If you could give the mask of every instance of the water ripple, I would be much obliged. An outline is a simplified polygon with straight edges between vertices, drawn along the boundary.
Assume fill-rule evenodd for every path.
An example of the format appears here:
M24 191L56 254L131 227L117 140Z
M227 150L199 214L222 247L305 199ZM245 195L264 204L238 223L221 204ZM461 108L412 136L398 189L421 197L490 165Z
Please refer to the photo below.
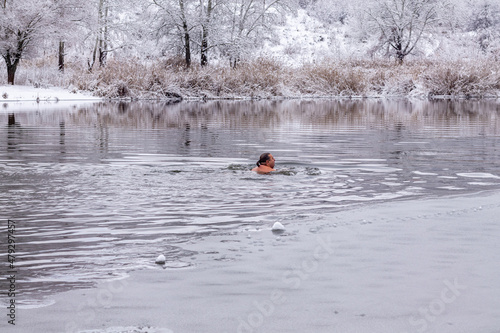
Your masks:
M192 266L194 253L185 249L185 245L214 232L223 232L244 226L256 227L268 224L271 219L294 219L305 214L323 214L350 206L383 201L454 194L500 187L499 119L494 102L488 112L470 113L465 106L458 103L454 110L461 113L430 113L424 104L414 105L411 113L389 104L362 102L353 109L351 104L326 101L304 105L299 102L268 103L186 104L172 106L132 104L126 113L119 112L113 104L37 114L27 112L15 114L17 124L0 127L0 154L1 200L8 217L17 220L19 243L19 266L22 271L23 301L30 305L30 298L60 290L88 285L105 278L120 277L123 272L140 267L155 267L154 259L161 252L168 258L168 269ZM276 158L278 171L273 175L259 175L249 172L258 156L265 151L271 151ZM7 124L7 114L0 114L0 124ZM488 110L488 104L482 104L481 110ZM6 237L3 229L0 237Z

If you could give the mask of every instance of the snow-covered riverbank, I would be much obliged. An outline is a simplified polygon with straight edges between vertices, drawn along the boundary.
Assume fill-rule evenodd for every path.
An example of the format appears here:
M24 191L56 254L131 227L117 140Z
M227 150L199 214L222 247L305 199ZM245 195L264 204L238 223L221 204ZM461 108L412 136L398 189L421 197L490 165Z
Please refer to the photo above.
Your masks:
M40 102L74 101L75 100L95 100L99 98L87 93L80 92L75 89L65 89L57 87L43 88L36 88L32 86L4 85L0 85L0 97L3 102L33 101Z
M36 88L31 86L15 85L0 85L0 100L2 104L0 107L0 112L12 112L38 110L46 108L66 108L70 105L80 105L99 101L101 98L93 96L87 92L82 92L75 89L64 89L59 87L41 88Z
M404 97L421 99L432 98L498 98L500 94L500 67L497 61L470 62L416 61L399 65L392 62L376 61L340 61L332 60L295 67L286 66L275 58L260 58L254 61L241 63L235 68L214 65L205 67L193 66L189 69L169 66L162 62L144 64L114 61L109 61L106 67L90 72L67 68L64 80L54 80L52 76L36 79L42 85L54 88L31 88L28 81L25 86L0 86L0 100L11 101L59 101L90 100L98 98L123 99L176 100L191 99L262 99L301 98L399 98ZM55 88L56 86L71 87L66 89Z

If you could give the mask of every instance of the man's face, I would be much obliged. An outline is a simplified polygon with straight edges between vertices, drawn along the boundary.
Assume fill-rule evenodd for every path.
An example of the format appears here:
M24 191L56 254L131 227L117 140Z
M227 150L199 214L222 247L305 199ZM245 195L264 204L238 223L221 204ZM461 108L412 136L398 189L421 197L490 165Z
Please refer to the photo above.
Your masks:
M273 156L270 153L269 158L268 162L267 160L267 164L270 168L274 168L275 164L275 160Z

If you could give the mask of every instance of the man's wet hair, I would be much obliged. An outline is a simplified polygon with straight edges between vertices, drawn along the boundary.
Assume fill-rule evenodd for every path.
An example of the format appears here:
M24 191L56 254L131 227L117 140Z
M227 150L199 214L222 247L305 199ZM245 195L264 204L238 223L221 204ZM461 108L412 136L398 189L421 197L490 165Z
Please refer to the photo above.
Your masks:
M270 160L270 155L272 154L268 153L263 153L262 155L261 153L259 160L256 164L258 166L259 166L265 163L269 160Z

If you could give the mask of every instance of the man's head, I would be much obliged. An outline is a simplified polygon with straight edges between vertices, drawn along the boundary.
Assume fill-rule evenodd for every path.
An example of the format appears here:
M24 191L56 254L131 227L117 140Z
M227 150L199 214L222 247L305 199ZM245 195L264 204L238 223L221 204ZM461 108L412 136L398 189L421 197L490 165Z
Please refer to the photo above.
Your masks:
M257 166L264 165L265 165L271 168L274 168L275 164L275 160L271 153L263 153L260 157L259 161L257 162Z

